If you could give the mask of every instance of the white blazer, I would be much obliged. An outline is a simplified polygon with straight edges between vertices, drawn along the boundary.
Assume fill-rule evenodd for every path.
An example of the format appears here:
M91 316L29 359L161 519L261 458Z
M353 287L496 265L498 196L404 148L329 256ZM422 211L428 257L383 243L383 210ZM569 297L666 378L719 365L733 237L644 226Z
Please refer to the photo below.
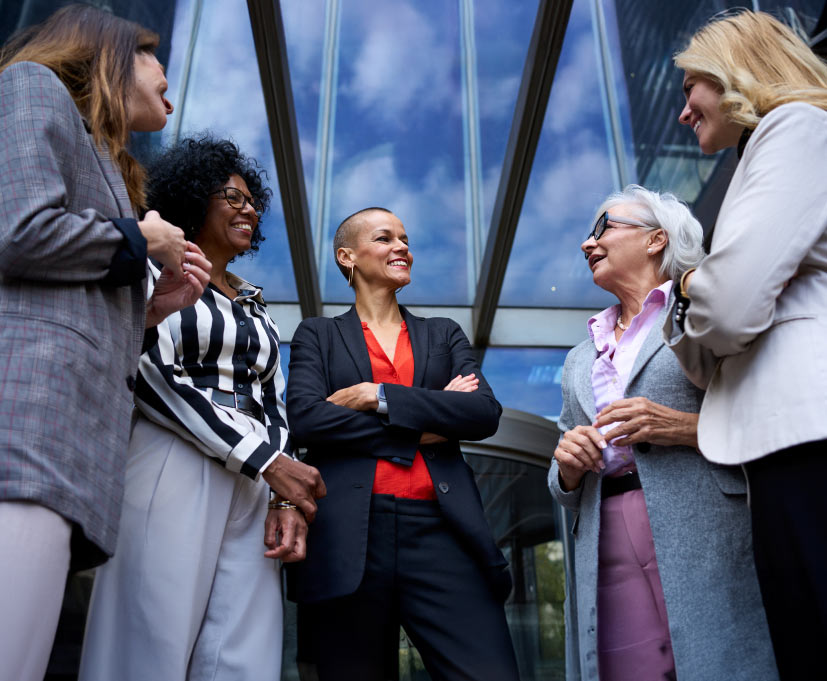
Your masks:
M799 102L779 106L764 117L752 134L725 196L713 235L710 254L697 269L689 289L691 301L683 335L668 318L663 332L690 380L707 391L699 416L699 448L708 459L723 464L740 464L803 442L827 439L827 111Z

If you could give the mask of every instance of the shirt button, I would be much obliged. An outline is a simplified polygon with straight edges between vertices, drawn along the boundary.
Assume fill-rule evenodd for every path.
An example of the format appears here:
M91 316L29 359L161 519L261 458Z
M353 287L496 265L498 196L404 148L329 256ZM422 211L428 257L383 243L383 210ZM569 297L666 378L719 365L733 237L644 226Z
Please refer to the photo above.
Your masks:
M449 492L450 488L449 484L445 482L440 482L438 486L439 491L445 494Z

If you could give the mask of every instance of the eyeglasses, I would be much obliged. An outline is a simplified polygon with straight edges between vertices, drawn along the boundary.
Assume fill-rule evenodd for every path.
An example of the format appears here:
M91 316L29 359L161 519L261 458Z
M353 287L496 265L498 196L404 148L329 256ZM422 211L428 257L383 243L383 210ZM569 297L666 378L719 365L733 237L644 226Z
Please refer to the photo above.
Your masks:
M211 195L222 195L230 207L239 210L243 210L245 206L249 203L254 210L258 219L260 219L263 213L263 205L261 201L255 198L246 195L239 189L232 187L223 187L209 194Z
M600 215L595 223L593 228L587 239L593 237L596 241L600 239L607 229L615 226L610 224L609 221L617 223L652 229L652 226L646 224L629 218L613 216L606 211Z

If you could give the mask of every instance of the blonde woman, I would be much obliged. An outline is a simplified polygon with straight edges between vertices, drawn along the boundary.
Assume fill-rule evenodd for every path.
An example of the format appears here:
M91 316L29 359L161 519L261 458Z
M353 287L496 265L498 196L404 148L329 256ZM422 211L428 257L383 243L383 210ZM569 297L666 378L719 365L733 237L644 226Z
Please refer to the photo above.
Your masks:
M827 473L827 359L822 347L827 327L827 67L793 31L767 14L746 11L711 21L694 35L686 49L674 57L677 66L684 70L685 105L679 120L693 129L705 154L736 146L741 158L721 208L707 259L681 280L674 318L666 323L666 334L689 378L707 391L699 416L699 448L712 462L743 465L749 482L756 566L781 679L823 678L822 648L827 641L827 584L823 577L827 556L827 499L821 484Z

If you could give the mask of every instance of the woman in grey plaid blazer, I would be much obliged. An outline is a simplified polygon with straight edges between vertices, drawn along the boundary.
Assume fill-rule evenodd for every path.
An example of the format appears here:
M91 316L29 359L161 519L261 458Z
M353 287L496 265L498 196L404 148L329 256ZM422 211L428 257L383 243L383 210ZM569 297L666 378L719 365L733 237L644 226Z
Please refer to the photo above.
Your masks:
M151 213L141 222L134 220L133 207L143 206L143 170L125 149L130 131L161 130L172 108L163 96L167 82L153 52L159 37L136 25L90 7L69 6L8 42L0 54L0 244L0 604L0 680L39 680L43 677L58 618L67 570L97 565L113 553L120 510L135 370L146 327L199 297L208 278L209 263L199 251L186 243L182 231ZM145 303L146 254L150 253L165 265L162 288Z

